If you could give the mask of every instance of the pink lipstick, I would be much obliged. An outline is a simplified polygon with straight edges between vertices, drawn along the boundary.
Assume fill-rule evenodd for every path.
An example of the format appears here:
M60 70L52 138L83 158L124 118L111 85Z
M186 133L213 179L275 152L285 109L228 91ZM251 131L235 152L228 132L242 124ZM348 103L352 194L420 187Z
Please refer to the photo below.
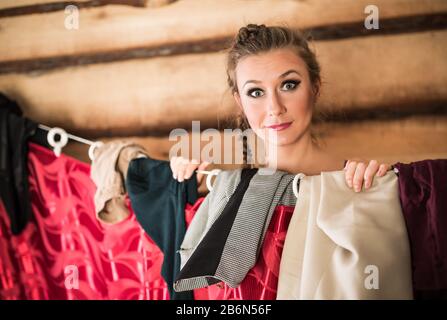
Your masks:
M278 131L284 130L288 128L292 123L293 122L287 122L279 124L278 124L267 126L266 127L273 130Z

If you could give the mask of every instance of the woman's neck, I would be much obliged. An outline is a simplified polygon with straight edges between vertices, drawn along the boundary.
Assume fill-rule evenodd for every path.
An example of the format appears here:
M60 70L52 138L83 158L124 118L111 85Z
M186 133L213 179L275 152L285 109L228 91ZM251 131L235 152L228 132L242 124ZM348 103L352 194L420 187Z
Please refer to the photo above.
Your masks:
M269 167L272 167L282 171L288 172L293 174L302 173L309 176L314 175L318 175L323 171L334 171L343 169L344 160L327 152L314 143L309 135L306 135L297 140L295 143L281 146L277 146L273 155L273 161L269 161Z

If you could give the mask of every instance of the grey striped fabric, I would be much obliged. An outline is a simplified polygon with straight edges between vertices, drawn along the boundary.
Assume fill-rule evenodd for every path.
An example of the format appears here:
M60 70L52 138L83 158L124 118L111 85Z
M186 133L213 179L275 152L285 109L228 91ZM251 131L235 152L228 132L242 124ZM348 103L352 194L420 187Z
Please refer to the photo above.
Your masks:
M177 279L174 283L174 291L185 291L205 287L223 280L231 287L237 287L249 271L255 265L267 229L276 206L281 205L295 206L297 200L293 192L292 183L295 176L282 171L277 171L270 175L263 175L256 173L253 177L245 193L227 239L215 274L204 274L196 277ZM240 170L236 173L226 173L218 183L224 184L229 192L217 199L211 195L207 206L202 209L205 211L214 209L212 223L204 229L208 230L223 210L229 199L236 188L238 179L234 179L235 174L240 176ZM194 250L182 259L182 269ZM198 219L195 223L201 223L202 219ZM206 235L205 231L200 240ZM201 242L194 243L195 247Z
M289 184L292 191L291 185L294 175L289 175L284 172L277 171L272 175L262 175L256 174L251 181L242 201L237 215L226 242L223 254L215 275L218 278L222 280L231 287L237 287L244 278L250 269L255 265L261 244L273 213L285 191Z
M178 252L180 253L181 261L180 269L182 269L197 246L222 212L231 196L235 190L240 181L241 175L241 169L234 170L221 171L215 179L212 191L209 192L195 214L187 230L183 241Z

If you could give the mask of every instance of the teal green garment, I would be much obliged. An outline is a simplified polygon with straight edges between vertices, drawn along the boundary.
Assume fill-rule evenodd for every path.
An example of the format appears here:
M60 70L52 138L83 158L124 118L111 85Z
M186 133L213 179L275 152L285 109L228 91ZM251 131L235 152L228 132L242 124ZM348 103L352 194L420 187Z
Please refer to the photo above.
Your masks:
M164 254L164 258L161 273L167 284L171 300L193 300L193 291L177 292L173 291L173 282L180 270L180 256L178 252L186 231L185 208L186 203L193 204L198 198L197 181L195 172L190 179L180 182L174 179L172 173L169 162L147 158L138 158L130 161L126 181L126 187L131 203L132 208L139 223Z

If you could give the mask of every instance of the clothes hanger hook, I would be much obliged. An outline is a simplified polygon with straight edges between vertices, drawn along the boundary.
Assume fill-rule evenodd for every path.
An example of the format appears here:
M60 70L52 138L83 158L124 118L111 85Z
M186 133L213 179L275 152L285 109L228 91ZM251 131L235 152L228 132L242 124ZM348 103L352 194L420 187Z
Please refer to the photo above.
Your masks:
M207 176L206 180L206 184L209 191L212 191L213 188L211 184L211 180L212 176L216 175L216 176L223 170L219 169L213 169Z
M68 136L67 132L63 129L58 127L54 127L49 130L47 136L47 140L49 144L49 145L53 147L53 151L57 157L59 157L61 153L62 148L68 143ZM55 141L55 135L59 135L60 136L60 140L59 141Z
M88 155L91 161L94 161L95 158L94 153L95 148L98 148L105 144L104 143L100 141L97 141L90 145L90 146L88 150Z
M305 176L303 173L299 173L294 177L293 181L292 188L294 194L297 199L298 197L298 180Z

